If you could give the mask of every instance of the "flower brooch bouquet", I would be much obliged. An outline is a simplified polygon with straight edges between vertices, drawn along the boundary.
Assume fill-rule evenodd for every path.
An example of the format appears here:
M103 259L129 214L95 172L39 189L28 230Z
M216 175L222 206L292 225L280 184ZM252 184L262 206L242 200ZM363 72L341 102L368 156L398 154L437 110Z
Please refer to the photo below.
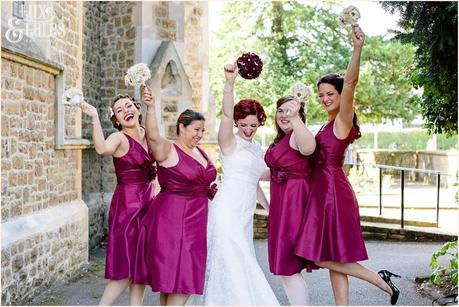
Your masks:
M341 25L345 26L346 25L353 25L351 26L357 25L358 21L359 20L361 16L359 11L356 7L351 5L343 9L339 16L339 20L341 24Z
M63 95L64 104L66 105L75 106L79 106L80 102L84 99L82 91L80 89L72 87L66 90Z
M151 72L147 65L143 63L138 63L129 68L125 76L125 84L130 86L139 87L142 85L146 86L145 82L151 78Z
M305 102L309 97L311 93L309 87L302 83L296 83L291 89L290 93L294 98L297 101L302 104L306 103ZM307 113L307 109L306 105L304 105L304 109L305 113Z

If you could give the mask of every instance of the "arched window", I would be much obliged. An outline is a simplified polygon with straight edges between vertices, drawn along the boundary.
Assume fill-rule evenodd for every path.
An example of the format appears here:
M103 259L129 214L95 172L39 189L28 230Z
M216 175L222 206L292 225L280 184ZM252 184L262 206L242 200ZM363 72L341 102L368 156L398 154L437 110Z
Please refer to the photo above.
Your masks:
M178 96L182 94L182 81L180 76L178 72L177 65L172 59L167 64L163 75L161 79L161 93L167 95Z

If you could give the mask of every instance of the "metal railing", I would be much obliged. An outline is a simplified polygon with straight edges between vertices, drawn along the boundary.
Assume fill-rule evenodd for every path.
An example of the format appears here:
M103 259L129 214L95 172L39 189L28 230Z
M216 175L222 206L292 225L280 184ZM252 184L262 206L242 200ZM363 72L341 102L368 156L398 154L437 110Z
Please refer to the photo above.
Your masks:
M440 195L440 185L441 173L440 171L421 169L400 167L385 165L375 164L357 163L353 165L366 167L367 166L375 167L379 169L379 215L382 216L382 194L383 170L389 170L400 171L400 179L401 197L400 201L401 203L400 222L401 228L404 228L405 222L404 218L405 210L405 172L410 172L432 174L436 175L436 226L439 226Z

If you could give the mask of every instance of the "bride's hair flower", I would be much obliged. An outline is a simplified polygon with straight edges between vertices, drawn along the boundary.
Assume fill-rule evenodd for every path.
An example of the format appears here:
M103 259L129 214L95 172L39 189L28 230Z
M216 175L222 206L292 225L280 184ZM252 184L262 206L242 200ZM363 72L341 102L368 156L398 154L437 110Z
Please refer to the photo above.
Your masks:
M129 68L125 76L125 84L128 85L136 87L136 86L145 85L145 82L151 78L151 72L147 65L143 63L138 63Z
M340 22L343 26L346 25L353 25L357 24L361 16L359 11L356 7L351 5L347 7L340 13L339 18Z
M64 104L68 104L74 106L79 105L79 104L83 98L83 94L81 90L73 87L68 89L63 93L63 96Z

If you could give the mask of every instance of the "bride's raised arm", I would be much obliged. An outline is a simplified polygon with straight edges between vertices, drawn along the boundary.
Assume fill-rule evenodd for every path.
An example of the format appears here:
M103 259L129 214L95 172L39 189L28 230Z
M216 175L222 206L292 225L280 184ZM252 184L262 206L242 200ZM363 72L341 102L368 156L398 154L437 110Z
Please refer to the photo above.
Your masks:
M238 69L236 64L228 64L224 66L226 81L223 91L222 114L218 134L218 143L220 147L221 152L226 155L230 153L234 149L236 145L236 141L235 137L233 133L234 109L234 83L238 73Z

